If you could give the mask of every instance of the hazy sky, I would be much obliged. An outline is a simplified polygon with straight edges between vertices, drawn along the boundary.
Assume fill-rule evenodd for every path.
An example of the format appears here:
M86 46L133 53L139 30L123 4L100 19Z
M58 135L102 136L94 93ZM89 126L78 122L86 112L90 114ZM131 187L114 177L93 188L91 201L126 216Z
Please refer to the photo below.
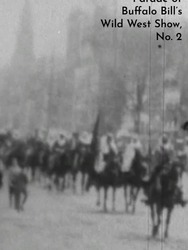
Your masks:
M27 0L30 2L32 11L33 19L34 40L35 46L34 48L36 56L39 57L42 55L48 55L55 49L56 53L60 54L64 54L66 47L66 35L67 19L70 12L72 8L80 7L88 12L89 16L92 16L95 5L100 4L105 4L106 8L114 10L115 5L131 5L133 0ZM1 54L0 67L8 63L12 54L14 50L16 34L17 30L18 30L20 17L25 0L0 0L0 48ZM188 0L182 0L179 6L181 5L183 9L183 18L188 18ZM137 5L140 5L139 0L137 0ZM170 2L172 0L167 0Z

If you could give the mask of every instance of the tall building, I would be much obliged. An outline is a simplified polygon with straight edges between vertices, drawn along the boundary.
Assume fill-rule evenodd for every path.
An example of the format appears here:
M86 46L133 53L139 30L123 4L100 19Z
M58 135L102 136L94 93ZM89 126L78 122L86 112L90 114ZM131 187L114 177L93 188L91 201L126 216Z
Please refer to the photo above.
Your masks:
M6 77L7 87L6 85L7 98L6 107L7 121L10 127L17 129L28 129L32 126L31 119L34 107L34 91L35 89L34 84L32 81L36 64L34 53L34 45L32 23L32 17L31 6L29 0L25 0L18 28L14 52L12 56L10 67L8 71L8 76Z
M34 61L35 63L34 48L34 40L33 36L32 19L32 12L31 7L30 0L25 0L22 12L21 14L19 26L17 32L17 36L14 53L12 59L12 61L11 66L16 69L19 70L19 68L24 68L27 72L31 71L31 66L32 68Z
M97 101L99 76L99 72L98 65L96 61L94 56L89 34L88 33L91 27L90 19L88 18L88 14L78 9L74 9L70 14L68 21L67 38L67 43L66 64L65 75L66 81L62 84L65 84L64 88L65 92L69 93L66 98L64 93L64 102L66 105L66 110L62 108L63 112L62 117L64 117L66 121L69 121L69 129L73 131L78 131L89 130L92 128L97 111ZM68 87L65 89L66 85Z

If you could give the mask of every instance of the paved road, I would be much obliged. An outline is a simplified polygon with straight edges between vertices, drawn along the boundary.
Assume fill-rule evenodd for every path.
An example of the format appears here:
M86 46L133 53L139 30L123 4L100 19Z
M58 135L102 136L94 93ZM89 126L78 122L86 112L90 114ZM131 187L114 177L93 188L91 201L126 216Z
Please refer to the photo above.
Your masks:
M170 250L174 249L181 250L187 250L188 242L188 206L183 209L177 207L173 215L170 230L170 238L165 243L160 241L160 239L154 240L149 239L148 235L150 232L149 212L146 206L138 200L136 215L124 214L124 204L122 190L119 190L117 196L117 212L104 214L100 209L95 206L96 196L94 189L83 196L79 194L75 195L68 191L63 194L59 194L55 191L49 192L41 187L39 184L32 184L29 188L30 192L28 201L25 207L25 211L20 214L8 207L7 187L0 191L0 250L116 250L146 250L150 249L155 250ZM188 177L185 177L185 188L188 192ZM111 204L109 195L108 207L110 211Z

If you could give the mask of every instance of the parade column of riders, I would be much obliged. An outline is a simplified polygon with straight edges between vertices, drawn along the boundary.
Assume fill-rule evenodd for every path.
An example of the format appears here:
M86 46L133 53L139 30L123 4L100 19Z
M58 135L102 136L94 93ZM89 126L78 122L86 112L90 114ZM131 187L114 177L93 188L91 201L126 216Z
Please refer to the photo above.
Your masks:
M127 172L131 171L132 162L135 155L135 150L139 151L143 156L143 148L141 143L137 136L130 136L130 141L123 150L116 139L112 134L108 134L101 139L99 152L98 154L97 167L99 171L104 171ZM172 161L178 161L182 164L181 171L184 171L188 163L188 139L184 148L185 149L175 152L175 151L166 134L162 136L162 137L156 149L148 156L152 158L152 168L147 171L147 174L153 176L158 175L168 167ZM78 163L81 150L80 150L84 145L88 148L90 142L86 139L87 142L81 141L78 133L74 133L71 139L68 140L62 133L59 137L51 146L46 142L42 142L46 147L47 154L56 153L60 154L60 155L65 153L65 151L69 151L69 163L73 176L73 182L76 177L76 167ZM11 164L9 164L9 188L10 206L12 203L12 197L15 196L15 206L17 210L22 210L27 197L27 187L28 179L23 169L23 167L19 166L19 162L16 157L11 159ZM177 194L178 192L176 203L183 206L187 203L183 200L183 195L181 183L178 183L177 188ZM0 167L0 187L3 183L3 175L2 164ZM144 203L149 204L150 202L149 197ZM10 144L5 146L10 149ZM156 185L160 185L160 183L155 183ZM3 149L3 141L1 146ZM10 140L8 138L8 144Z

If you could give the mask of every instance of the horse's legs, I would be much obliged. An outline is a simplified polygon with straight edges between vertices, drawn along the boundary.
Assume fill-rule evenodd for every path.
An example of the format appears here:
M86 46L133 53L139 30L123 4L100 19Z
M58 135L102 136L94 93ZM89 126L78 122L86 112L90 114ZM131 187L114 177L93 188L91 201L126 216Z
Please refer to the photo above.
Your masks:
M132 205L133 201L134 193L134 188L131 184L130 189L129 201L129 205Z
M162 209L160 204L157 204L156 206L157 220L156 231L155 232L156 234L154 235L158 235L159 228L161 223L161 219Z
M56 174L54 182L55 186L57 191L59 191L59 186L60 180L58 175Z
M58 191L62 191L63 181L63 177L61 176L59 176L58 190Z
M136 203L136 202L140 188L136 188L134 193L134 189L132 186L132 191L133 189L132 193L133 197L132 198L133 203L132 204L132 213L134 214L135 213Z
M68 180L67 182L68 177L68 173L66 172L64 176L63 187L63 189L67 188L68 185L67 184Z
M33 166L31 167L31 171L32 181L36 180L35 179L35 175L36 171L35 166Z
M66 177L66 173L63 177L61 188L61 191L64 191L65 189Z
M22 203L20 207L23 211L23 207L27 199L28 195L27 191L25 188L23 191L22 189L23 198Z
M156 232L154 231L156 231L155 216L155 205L153 204L150 205L151 212L152 226L152 236L155 237L156 236Z
M172 212L172 208L168 208L170 209L167 209L167 215L166 219L165 232L164 237L167 238L168 238L168 232L170 221L171 216Z
M40 184L41 181L41 177L42 173L40 164L37 168L37 179Z
M124 187L124 191L125 205L125 211L127 214L128 210L128 206L127 193L127 185L125 185Z
M14 195L13 190L13 188L11 187L9 187L9 206L12 207L12 200Z
M104 211L107 212L107 203L106 205L107 201L107 191L108 191L107 187L104 187L104 204L103 208L104 206Z
M68 175L67 188L72 189L73 183L72 185L73 181L73 175L72 170L71 170Z
M70 186L70 180L71 176L70 178L71 175L69 171L68 170L65 176L65 188L69 188Z
M20 204L20 198L21 194L20 191L16 191L15 194L15 209L19 212L21 207Z
M85 188L86 192L88 192L90 188L91 184L91 179L89 175L88 178L87 177Z
M73 187L73 192L76 193L76 180L77 174L75 170L72 175Z
M99 206L100 206L101 202L100 204L100 188L101 187L97 186L97 200L96 205Z
M112 192L112 210L115 211L115 203L116 193L116 189L114 185Z
M82 194L84 194L85 188L85 174L83 171L81 179L81 184Z

